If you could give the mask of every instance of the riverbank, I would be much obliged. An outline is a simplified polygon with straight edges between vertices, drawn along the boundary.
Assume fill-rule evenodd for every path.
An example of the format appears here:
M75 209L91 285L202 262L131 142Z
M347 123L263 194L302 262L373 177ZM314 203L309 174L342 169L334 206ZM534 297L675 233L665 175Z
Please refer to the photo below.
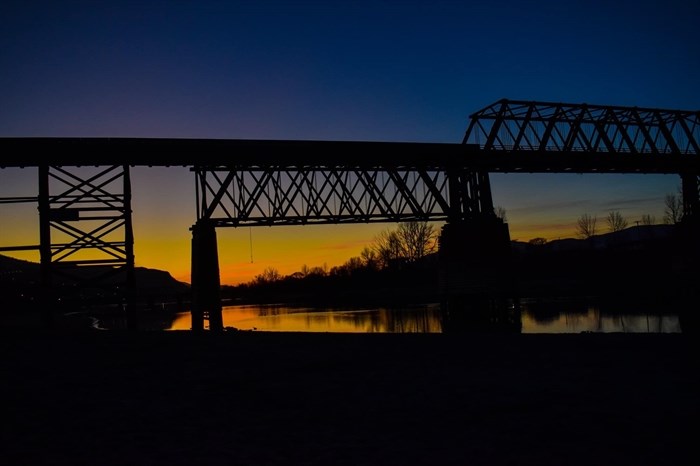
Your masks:
M692 356L693 339L682 334L577 334L535 335L361 334L232 332L196 334L188 331L160 332L82 331L78 332L20 331L4 332L0 344L3 372L3 432L0 449L5 464L140 465L370 465L405 464L437 465L490 464L545 465L696 464L697 455L690 442L700 410L697 359Z

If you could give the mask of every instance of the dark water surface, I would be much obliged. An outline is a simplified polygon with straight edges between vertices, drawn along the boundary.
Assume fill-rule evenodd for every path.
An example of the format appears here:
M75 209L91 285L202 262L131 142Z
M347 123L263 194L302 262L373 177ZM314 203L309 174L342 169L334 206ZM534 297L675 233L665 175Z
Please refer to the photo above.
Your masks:
M276 305L246 305L226 306L223 310L224 326L238 329L281 332L332 332L355 333L439 333L443 331L439 304L430 304L398 308L373 307L359 308L301 307L280 304ZM605 310L598 306L566 302L543 303L521 303L521 333L610 333L614 332L631 333L681 333L681 329L678 314L671 311L634 308L621 311L613 309ZM169 330L186 330L191 328L191 315L187 312L178 314Z

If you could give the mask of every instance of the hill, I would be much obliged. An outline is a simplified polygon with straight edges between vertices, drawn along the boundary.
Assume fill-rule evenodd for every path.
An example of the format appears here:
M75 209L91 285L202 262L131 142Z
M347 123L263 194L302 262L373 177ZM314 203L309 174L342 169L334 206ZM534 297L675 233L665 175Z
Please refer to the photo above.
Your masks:
M117 302L124 293L124 273L108 275L112 268L100 267L67 268L70 277L56 274L53 278L52 291L55 299L85 305L105 304ZM41 288L40 271L40 263L33 262L0 255L0 292L6 308L29 305L34 307L46 291ZM147 303L189 299L190 285L175 279L166 271L141 267L136 267L134 271L136 300ZM82 285L71 277L77 277L82 280L105 274L104 279L92 285Z
M0 254L0 284L6 285L7 281L20 286L35 285L39 283L40 275L40 263L18 259ZM176 280L169 272L161 270L142 267L135 267L135 285L138 290L155 292L183 292L189 290L190 284ZM88 276L89 271L75 268L73 272L78 275ZM90 270L97 273L108 270L108 267L91 267ZM106 282L111 285L117 282L116 278Z
M562 239L541 244L512 241L515 269L521 292L531 296L548 295L584 295L609 297L624 296L652 297L662 299L679 296L688 291L688 281L691 277L693 252L681 229L674 225L650 225L631 227L621 231L594 236L587 239Z

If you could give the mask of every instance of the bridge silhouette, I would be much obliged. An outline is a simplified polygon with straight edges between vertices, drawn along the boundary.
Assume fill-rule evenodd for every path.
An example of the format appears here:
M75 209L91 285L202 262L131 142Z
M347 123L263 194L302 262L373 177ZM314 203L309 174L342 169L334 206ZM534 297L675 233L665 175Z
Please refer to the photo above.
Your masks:
M683 222L696 235L699 221L700 111L504 100L500 100L472 114L462 143L435 143L287 140L116 138L0 138L0 167L38 167L38 196L2 198L0 203L38 203L40 245L1 246L0 251L39 249L43 284L49 294L55 274L95 283L115 275L122 275L125 290L134 290L134 261L131 204L130 168L137 166L188 166L194 174L196 189L196 217L192 227L192 329L202 330L208 318L210 330L223 330L221 308L216 229L226 227L420 221L445 221L440 238L442 293L448 295L467 291L465 263L479 270L489 291L503 282L499 274L508 258L510 241L507 224L495 216L488 173L641 173L678 174L682 182ZM88 277L74 273L88 266L99 272ZM80 172L80 167L95 167L88 177ZM93 253L87 260L78 256L87 250Z

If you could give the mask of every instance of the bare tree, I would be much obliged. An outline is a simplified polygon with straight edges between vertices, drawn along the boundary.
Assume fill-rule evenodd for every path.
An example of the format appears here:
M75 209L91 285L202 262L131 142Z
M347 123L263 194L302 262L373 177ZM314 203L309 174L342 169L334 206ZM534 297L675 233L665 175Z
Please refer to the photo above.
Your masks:
M504 223L507 223L507 218L506 209L502 206L495 206L494 208L494 212L497 218L501 219Z
M623 230L628 227L628 221L623 217L619 211L611 211L608 215L607 219L608 227L611 232L615 232Z
M648 214L644 214L641 218L641 224L644 225L654 225L655 223L655 217L652 215Z
M400 238L396 231L384 230L374 239L373 249L376 253L377 258L381 268L387 267L391 264L404 257L404 254Z
M379 260L377 254L375 250L369 247L365 247L361 252L360 256L363 262L364 266L370 269L377 269L379 265Z
M370 260L376 260L380 268L389 266L397 261L414 262L432 252L437 246L437 235L434 227L426 222L413 221L401 223L396 231L385 230L376 237L371 251L363 252L363 257L369 265Z
M677 224L682 220L683 216L683 205L681 197L678 195L671 194L667 194L664 201L665 205L664 218L664 223L669 224Z
M282 276L276 268L271 267L267 267L261 274L255 276L253 282L259 284L270 283L281 280Z
M425 222L413 221L399 224L397 233L400 240L405 259L409 262L415 262L433 251L436 247L437 240L436 233L432 225Z
M585 239L589 238L595 235L597 218L596 216L592 216L585 212L577 221L577 235L582 238Z

